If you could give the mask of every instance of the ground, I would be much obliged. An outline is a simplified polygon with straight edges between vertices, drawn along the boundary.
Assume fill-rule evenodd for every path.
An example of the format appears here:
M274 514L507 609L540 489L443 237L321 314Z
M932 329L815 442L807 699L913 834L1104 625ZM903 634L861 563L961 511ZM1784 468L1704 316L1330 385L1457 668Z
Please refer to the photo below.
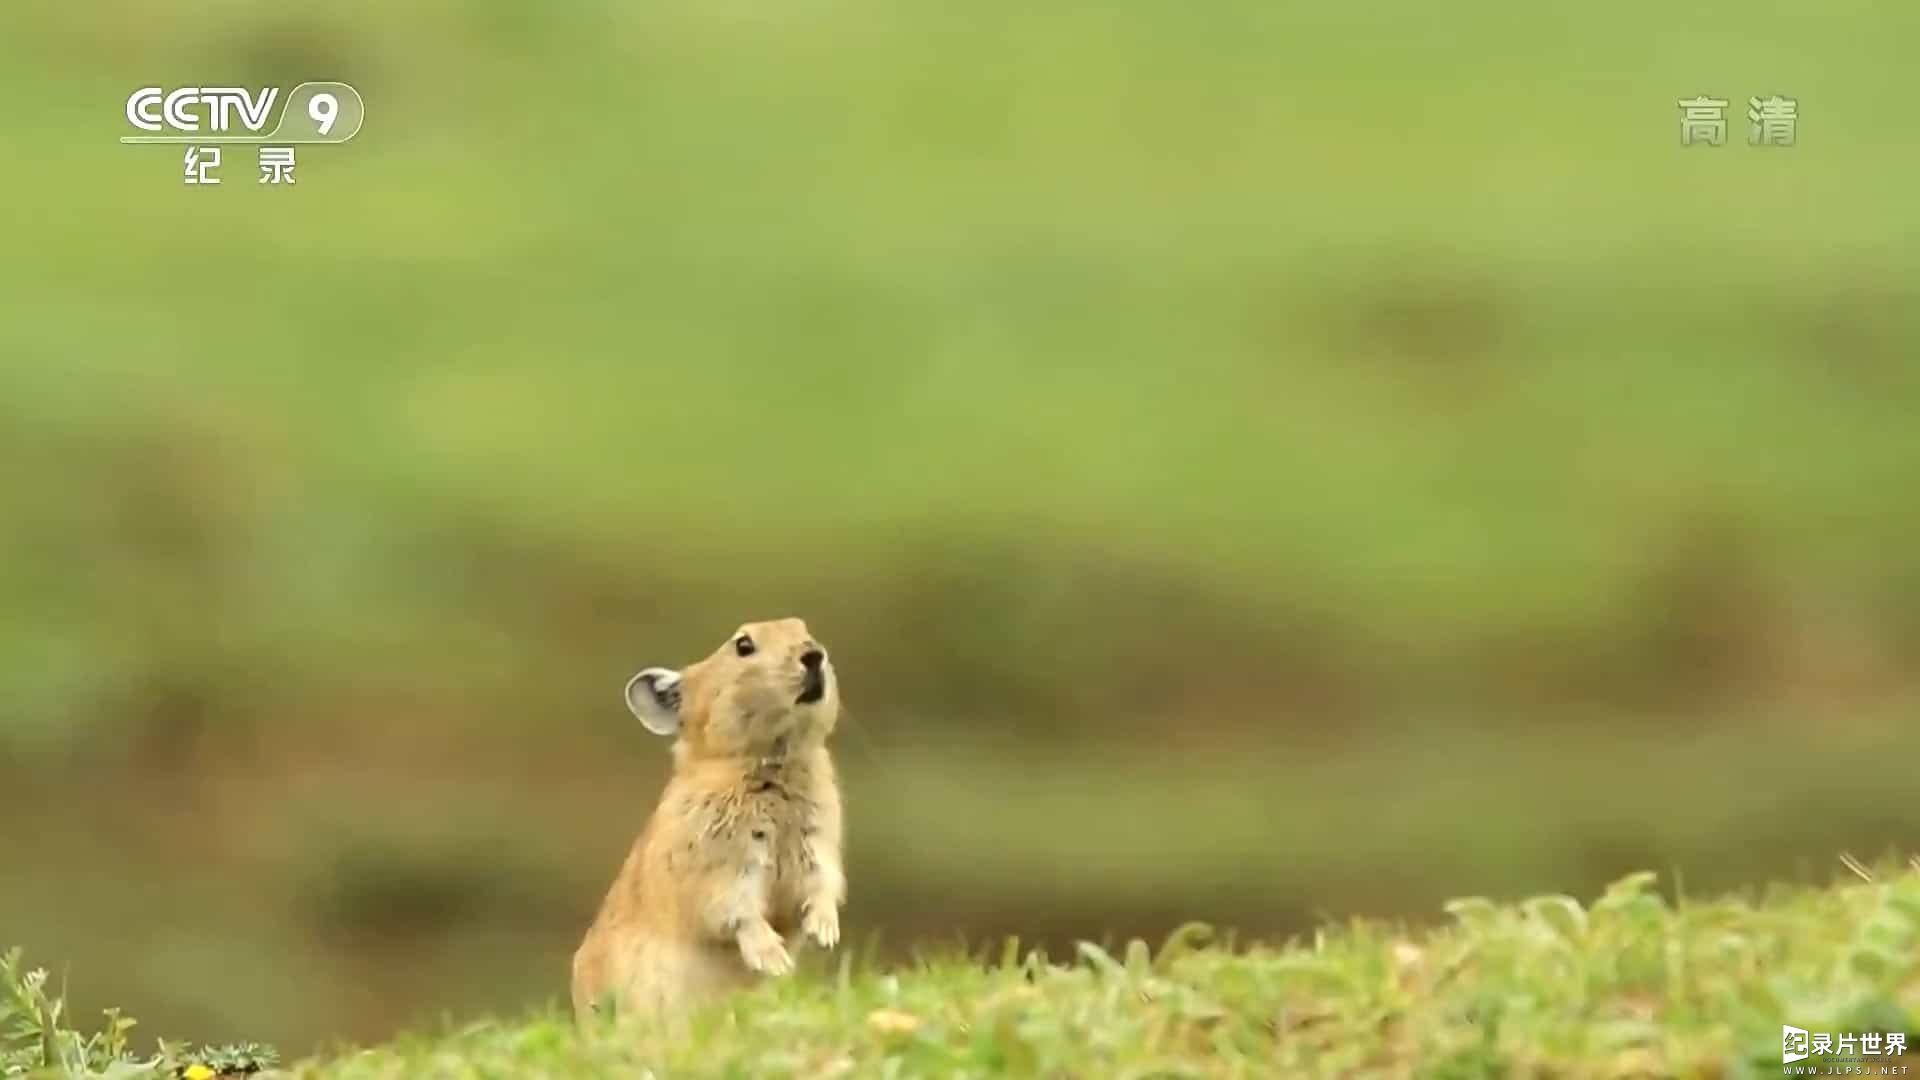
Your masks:
M289 1072L311 1080L491 1076L1029 1076L1729 1077L1770 1074L1783 1065L1782 1028L1874 1038L1883 1051L1856 1063L1867 1074L1898 1073L1908 1055L1885 1053L1892 1034L1911 1044L1920 1003L1920 876L1890 864L1874 870L1853 863L1853 876L1828 888L1774 887L1762 894L1705 900L1669 894L1649 872L1621 880L1590 904L1555 895L1505 905L1474 897L1450 903L1448 925L1422 934L1364 921L1326 929L1303 941L1243 946L1194 923L1159 944L1082 945L1075 956L1049 958L1009 940L992 956L949 954L899 970L864 970L851 958L766 987L704 1012L678 1038L614 1027L580 1033L557 1006L514 1020L485 1020L296 1063ZM37 1040L9 1044L5 1061L27 1065Z

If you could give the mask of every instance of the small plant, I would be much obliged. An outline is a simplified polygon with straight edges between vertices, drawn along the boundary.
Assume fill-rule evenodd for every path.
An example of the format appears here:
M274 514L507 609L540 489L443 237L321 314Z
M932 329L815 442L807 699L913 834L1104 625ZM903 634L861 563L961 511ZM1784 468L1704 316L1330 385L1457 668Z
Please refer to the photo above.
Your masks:
M113 1009L105 1009L105 1025L91 1035L65 1025L65 1001L47 991L48 973L42 968L23 970L21 951L15 947L0 957L0 1076L29 1076L55 1072L71 1077L128 1078L152 1076L161 1065L160 1056L142 1060L131 1053L127 1035L136 1022Z
M252 1042L193 1048L185 1044L172 1044L162 1039L161 1048L166 1074L180 1080L209 1080L216 1077L223 1078L245 1076L271 1069L278 1065L278 1053L270 1047Z
M55 1076L93 1080L203 1080L247 1075L277 1066L278 1056L272 1048L251 1043L212 1047L160 1042L158 1052L148 1057L134 1054L127 1035L137 1023L114 1008L104 1009L105 1023L97 1032L86 1033L68 1025L64 998L49 992L47 970L23 968L21 950L13 948L0 955L0 1077L32 1077Z

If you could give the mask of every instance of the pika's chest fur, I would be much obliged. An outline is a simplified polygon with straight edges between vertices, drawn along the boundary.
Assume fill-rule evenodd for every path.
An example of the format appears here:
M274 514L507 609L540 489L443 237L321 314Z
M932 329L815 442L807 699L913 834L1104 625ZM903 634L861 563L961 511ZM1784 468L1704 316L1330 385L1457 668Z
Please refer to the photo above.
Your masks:
M772 924L784 933L798 919L806 880L815 869L815 853L822 826L822 802L799 786L804 776L750 775L719 786L689 783L670 793L662 804L661 863L668 876L701 878L716 883L732 878L751 879L766 889Z

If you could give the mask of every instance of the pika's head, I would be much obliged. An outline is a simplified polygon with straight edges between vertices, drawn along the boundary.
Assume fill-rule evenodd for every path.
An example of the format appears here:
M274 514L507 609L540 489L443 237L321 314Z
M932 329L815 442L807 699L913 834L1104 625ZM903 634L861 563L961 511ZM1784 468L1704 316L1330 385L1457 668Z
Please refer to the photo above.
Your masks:
M626 684L625 697L629 708L650 732L677 737L676 752L684 757L735 756L776 756L812 745L822 745L837 721L839 706L837 679L828 653L799 618L744 624L708 657L682 668L650 667L639 672Z

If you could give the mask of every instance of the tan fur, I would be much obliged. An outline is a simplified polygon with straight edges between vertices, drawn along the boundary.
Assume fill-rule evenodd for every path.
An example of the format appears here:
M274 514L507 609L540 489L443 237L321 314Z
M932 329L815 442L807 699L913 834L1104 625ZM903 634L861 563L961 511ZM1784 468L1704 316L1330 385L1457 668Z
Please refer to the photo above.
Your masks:
M839 910L845 899L840 794L826 745L839 711L837 675L803 621L793 618L744 625L710 656L677 672L678 709L673 711L652 687L673 679L666 669L647 669L629 685L629 705L656 732L678 720L672 776L573 958L572 997L577 1019L608 1013L664 1017L793 967L786 938L797 928L821 948L832 948L839 940ZM807 678L801 655L818 649L822 694L816 703L798 702ZM744 634L753 644L753 655L741 657L736 644Z

